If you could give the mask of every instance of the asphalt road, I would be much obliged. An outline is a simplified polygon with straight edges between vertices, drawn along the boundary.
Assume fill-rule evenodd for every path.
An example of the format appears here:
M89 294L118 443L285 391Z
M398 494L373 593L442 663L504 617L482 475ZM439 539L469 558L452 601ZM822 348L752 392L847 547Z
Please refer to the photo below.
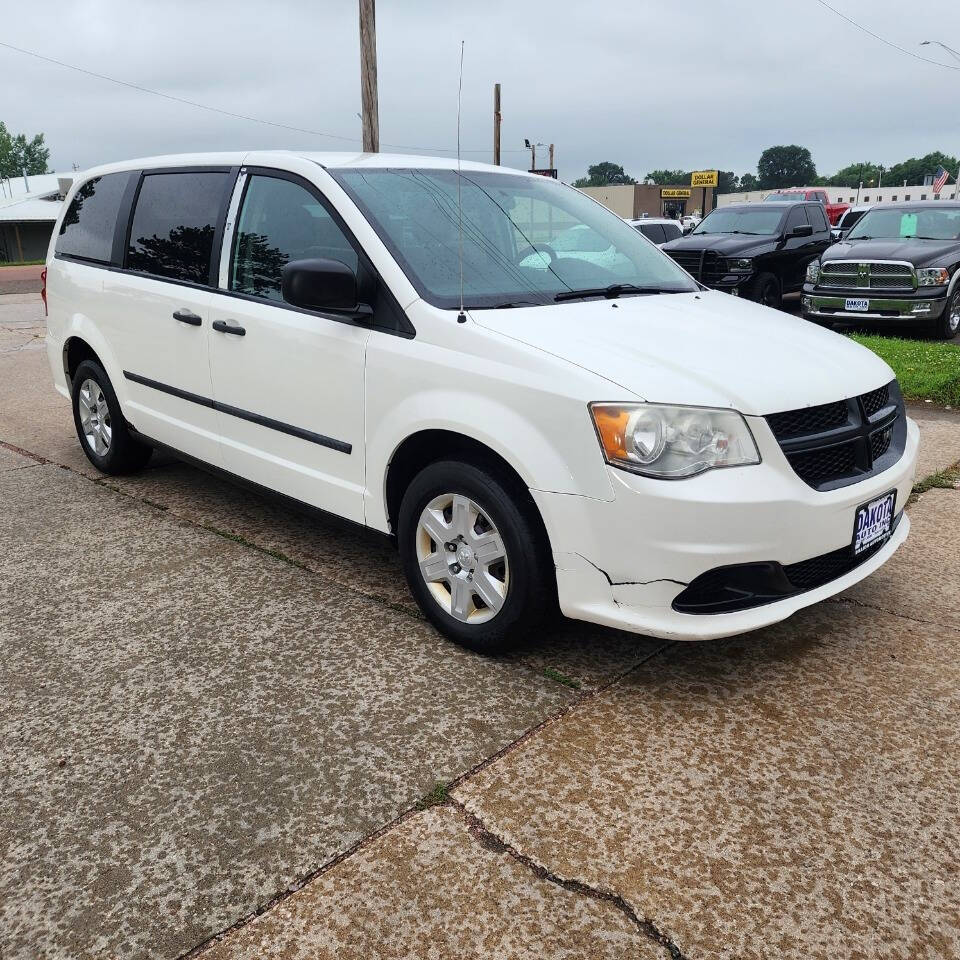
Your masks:
M960 531L960 490L931 490L910 507L914 533L892 562L864 584L777 627L719 643L677 645L561 622L509 658L481 659L441 641L412 607L388 542L290 510L168 459L131 478L101 478L80 454L66 403L49 386L39 301L24 295L0 300L0 717L0 956L5 957L348 957L625 957L946 958L960 956L960 587L954 575ZM960 460L960 425L955 414L920 407L923 475ZM438 781L437 806L417 808Z

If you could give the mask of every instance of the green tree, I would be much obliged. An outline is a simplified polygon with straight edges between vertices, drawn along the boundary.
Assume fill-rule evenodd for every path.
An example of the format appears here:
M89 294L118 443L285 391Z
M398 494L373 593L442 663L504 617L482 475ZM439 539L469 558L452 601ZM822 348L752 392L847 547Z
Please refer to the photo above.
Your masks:
M37 134L30 140L23 134L13 135L0 120L0 176L12 178L21 175L25 170L28 175L39 175L47 172L47 165L49 158L49 149L45 147L43 134Z
M650 181L655 184L660 185L688 185L690 182L690 172L681 170L658 169L650 172L646 175L645 180Z
M718 185L717 192L721 194L737 192L740 187L740 179L731 171L726 171L720 170L718 173Z
M740 177L739 184L739 189L744 192L753 191L760 189L758 180L756 176L750 173L746 173Z
M796 145L780 145L767 148L761 155L757 168L760 189L778 189L815 183L817 176L816 168L809 149Z
M920 158L911 158L894 165L884 174L884 180L892 186L901 184L906 180L909 185L922 184L925 176L935 174L937 167L941 165L955 178L958 168L958 161L956 157L948 155L939 151L935 151Z
M878 182L880 171L879 165L866 161L862 163L853 163L841 169L831 176L823 178L824 185L841 186L852 188L856 188L862 178L865 184L871 181Z
M600 186L636 183L635 179L626 174L622 166L611 162L602 162L588 167L588 176L575 181L573 185L577 187L594 186Z

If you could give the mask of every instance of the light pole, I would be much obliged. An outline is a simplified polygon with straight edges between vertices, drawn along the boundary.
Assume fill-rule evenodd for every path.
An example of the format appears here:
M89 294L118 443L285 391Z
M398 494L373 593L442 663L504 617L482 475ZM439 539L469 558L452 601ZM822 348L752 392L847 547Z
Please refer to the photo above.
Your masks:
M545 146L547 145L539 141L535 142L525 139L524 141L525 147L531 151L531 169L536 169L536 148L539 146Z
M929 45L935 45L939 46L951 55L955 59L960 61L960 52L940 41L934 41L926 40L921 42L920 46ZM955 185L955 190L954 199L960 199L960 166L958 168Z

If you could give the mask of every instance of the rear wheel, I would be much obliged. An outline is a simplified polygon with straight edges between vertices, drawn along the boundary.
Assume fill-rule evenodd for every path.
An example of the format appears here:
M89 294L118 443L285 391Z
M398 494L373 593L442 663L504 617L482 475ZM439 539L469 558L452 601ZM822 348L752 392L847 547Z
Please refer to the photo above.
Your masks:
M514 645L532 631L549 613L553 591L553 568L548 545L533 508L512 485L495 471L458 461L443 461L428 466L415 477L404 495L399 512L398 537L401 560L410 588L427 618L447 636L462 645L483 653L497 653Z
M779 309L781 305L781 294L779 282L774 274L767 272L759 275L754 282L751 299L760 304L775 309Z
M72 401L75 425L83 451L97 469L108 474L116 474L133 472L143 467L150 458L153 449L137 441L131 436L124 419L115 393L107 375L98 362L86 359L78 367L72 378Z
M941 316L933 321L933 333L937 338L945 340L955 338L960 330L960 285L958 285L948 302Z

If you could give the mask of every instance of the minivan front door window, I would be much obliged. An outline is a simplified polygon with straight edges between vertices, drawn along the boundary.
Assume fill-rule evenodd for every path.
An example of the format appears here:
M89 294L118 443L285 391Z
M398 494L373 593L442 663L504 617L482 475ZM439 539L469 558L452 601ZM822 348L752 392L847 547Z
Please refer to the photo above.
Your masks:
M276 301L282 300L281 273L284 265L291 261L320 258L341 261L356 272L358 267L357 253L327 209L305 188L289 180L274 177L253 175L247 185L237 229L230 275L230 290Z
M178 172L145 175L138 196L130 232L126 266L133 271L157 277L202 284L209 284L212 249L229 176L227 172Z

